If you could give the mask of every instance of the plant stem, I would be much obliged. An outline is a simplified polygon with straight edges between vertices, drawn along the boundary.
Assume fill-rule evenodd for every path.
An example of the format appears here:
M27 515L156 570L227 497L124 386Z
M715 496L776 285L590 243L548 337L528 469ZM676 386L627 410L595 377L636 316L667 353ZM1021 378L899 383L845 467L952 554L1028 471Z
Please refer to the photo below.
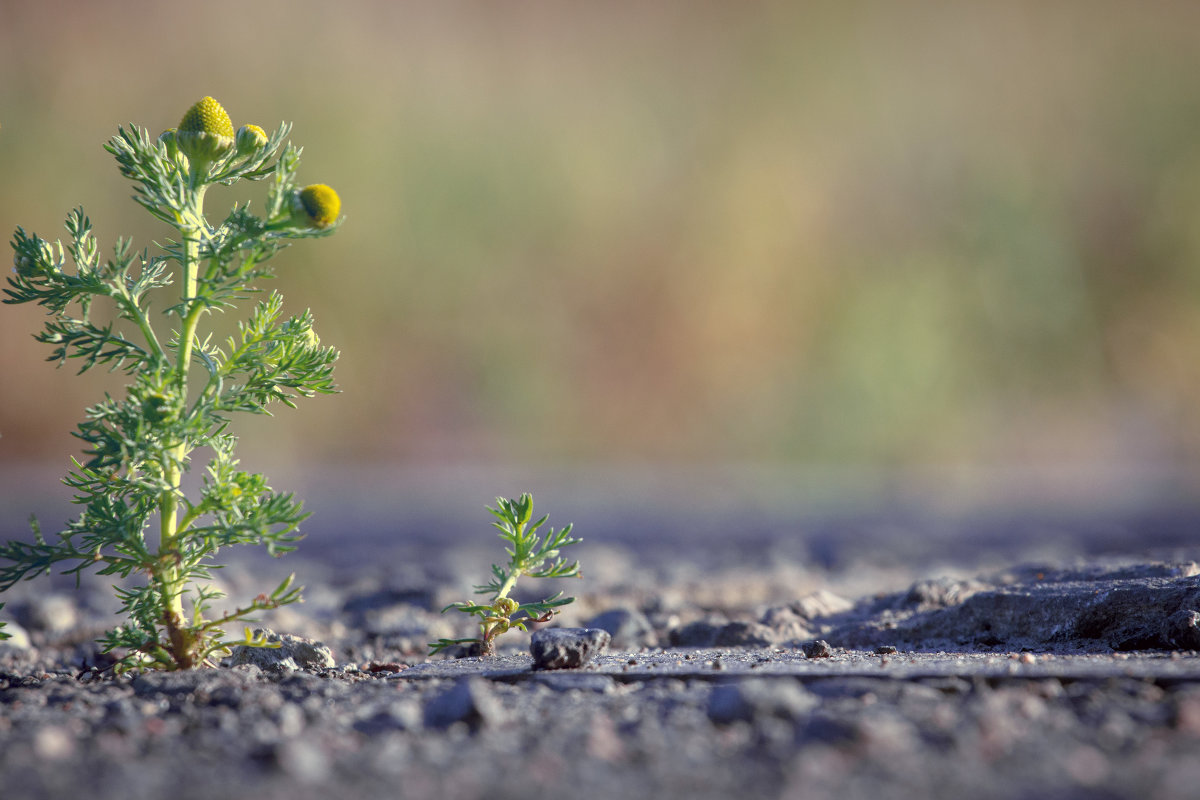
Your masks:
M166 600L165 624L173 657L179 667L193 666L191 637L187 635L182 603L183 581L178 539L182 531L179 527L178 510L184 467L189 454L188 442L184 439L168 451L163 469L167 487L160 498L160 580ZM187 217L180 217L180 230L184 244L182 295L182 321L175 367L176 387L180 397L186 399L188 392L188 375L196 332L203 305L197 302L200 233L203 222L203 203L206 186L197 170L193 170L191 177L193 207Z

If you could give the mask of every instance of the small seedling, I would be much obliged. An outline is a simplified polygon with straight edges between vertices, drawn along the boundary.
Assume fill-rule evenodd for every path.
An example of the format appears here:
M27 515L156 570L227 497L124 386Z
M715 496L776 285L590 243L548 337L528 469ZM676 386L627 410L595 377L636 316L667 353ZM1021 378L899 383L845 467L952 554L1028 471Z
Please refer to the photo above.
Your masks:
M135 186L134 200L176 233L152 255L120 238L110 259L102 261L89 218L78 208L67 217L68 244L51 243L18 227L13 240L15 274L9 277L4 303L35 303L46 308L50 319L36 339L53 347L50 362L78 364L80 374L101 364L132 377L123 400L109 396L89 409L75 432L86 448L65 479L82 512L50 542L32 521L35 542L11 541L0 546L0 591L65 564L64 573L79 576L87 569L133 581L115 588L127 621L101 639L105 652L122 651L117 670L140 667L182 669L209 663L234 643L269 646L247 630L244 640L226 638L223 625L301 599L289 576L276 589L212 620L204 615L220 593L207 584L219 549L234 544L263 545L274 556L294 549L299 524L308 516L292 495L273 492L263 476L239 470L234 437L226 428L235 413L265 414L274 400L293 407L296 397L337 391L330 376L339 352L319 345L310 311L284 319L282 298L276 291L257 304L235 334L220 344L201 328L212 312L232 310L273 273L266 262L292 240L329 235L339 226L340 200L329 186L295 186L300 150L284 140L291 127L284 122L271 136L255 124L236 129L218 101L206 96L187 111L178 127L155 138L140 127L121 128L105 147ZM271 179L263 216L236 204L224 221L212 226L204 215L204 197L209 186ZM183 479L197 450L211 454L195 500L185 495ZM152 317L151 300L173 285L179 299Z
M537 530L549 519L546 515L531 523L533 508L531 495L527 493L515 500L497 498L497 508L487 508L497 519L492 523L509 546L505 548L510 558L507 566L492 565L493 577L488 584L474 586L477 594L490 596L489 603L483 604L461 601L448 605L442 612L453 609L478 618L480 635L476 638L456 639L442 639L429 645L432 655L457 645L473 645L480 655L493 655L495 651L494 639L513 628L526 630L526 623L546 623L564 606L574 601L573 597L562 598L560 592L542 601L521 603L509 597L521 575L533 578L559 578L582 577L578 561L567 563L559 551L582 540L570 536L572 524L556 532L552 527L541 542Z

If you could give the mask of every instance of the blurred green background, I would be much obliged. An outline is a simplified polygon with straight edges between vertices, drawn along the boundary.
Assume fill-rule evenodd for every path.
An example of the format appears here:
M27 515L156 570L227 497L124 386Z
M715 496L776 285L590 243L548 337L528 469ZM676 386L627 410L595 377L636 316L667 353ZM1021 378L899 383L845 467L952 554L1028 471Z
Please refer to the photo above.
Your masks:
M38 2L0 1L0 225L59 239L67 210L82 203L107 249L120 233L145 246L166 234L137 206L102 145L125 122L166 129L201 95L217 96L237 124L294 121L293 140L305 147L301 180L336 186L348 221L335 238L297 244L275 261L290 309L314 308L323 342L343 348L338 378L344 392L242 427L247 465L648 464L818 465L903 471L956 465L1169 471L1190 486L1200 445L1200 5L1192 2L607 2L389 2ZM0 465L66 464L80 412L120 379L53 369L30 336L43 322L38 308L5 306L0 309ZM214 217L244 194L210 194Z

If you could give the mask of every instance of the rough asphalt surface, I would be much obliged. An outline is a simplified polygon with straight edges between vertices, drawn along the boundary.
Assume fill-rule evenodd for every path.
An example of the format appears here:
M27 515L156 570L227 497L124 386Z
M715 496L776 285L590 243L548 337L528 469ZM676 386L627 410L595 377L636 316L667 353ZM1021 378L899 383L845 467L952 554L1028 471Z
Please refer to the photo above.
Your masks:
M234 599L274 586L285 568L306 584L306 602L265 616L261 623L284 636L283 659L179 673L111 675L90 641L112 621L112 593L103 582L41 578L0 596L15 639L0 646L0 799L213 798L643 798L1194 798L1200 785L1200 574L1194 549L1025 559L1018 545L999 566L938 564L871 547L822 566L785 548L738 556L704 549L657 549L590 541L580 553L587 578L560 586L579 598L554 624L607 630L612 640L596 655L597 633L582 668L534 670L528 635L509 634L496 658L426 659L426 641L471 633L467 622L437 612L484 577L495 543L430 550L405 546L325 550L314 540L280 562L241 556L218 577Z

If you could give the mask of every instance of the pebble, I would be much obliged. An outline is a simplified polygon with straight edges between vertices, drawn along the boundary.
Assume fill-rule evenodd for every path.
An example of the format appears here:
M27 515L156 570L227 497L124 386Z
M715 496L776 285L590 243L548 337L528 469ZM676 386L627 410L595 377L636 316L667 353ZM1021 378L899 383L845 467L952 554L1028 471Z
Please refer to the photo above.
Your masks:
M813 640L801 644L801 649L806 657L810 659L830 658L833 654L832 647L824 640Z
M254 631L255 636L265 635L267 641L281 644L276 648L254 647L243 645L235 646L228 661L230 666L252 665L267 671L278 672L291 672L303 669L311 670L330 669L335 667L336 663L331 650L322 643L288 634L277 634L272 630L259 628Z
M530 647L534 669L564 669L577 668L586 664L596 655L604 651L611 638L607 631L597 628L544 628L534 632L531 638Z

